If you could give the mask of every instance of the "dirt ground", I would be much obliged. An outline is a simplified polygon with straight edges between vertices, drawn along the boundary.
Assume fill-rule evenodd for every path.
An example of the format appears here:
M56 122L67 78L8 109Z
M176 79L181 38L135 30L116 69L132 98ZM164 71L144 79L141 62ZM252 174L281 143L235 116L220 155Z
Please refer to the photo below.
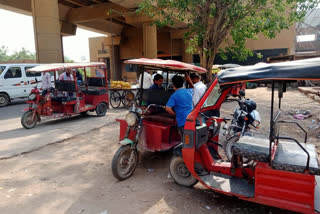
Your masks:
M12 158L0 161L1 166L0 183L0 213L32 213L36 214L49 213L95 214L130 213L264 213L291 213L291 212L279 209L243 201L216 193L203 187L200 183L193 188L187 188L176 185L168 176L168 163L171 155L167 153L154 153L144 154L142 161L135 172L133 177L120 183L112 176L110 163L114 153L117 148L119 126L116 122L102 128L94 130L83 136L78 136L66 141L44 147L36 151ZM318 132L308 128L319 111L319 104L297 92L288 91L283 102L284 112L297 109L310 109L314 116L301 122L308 131L314 133L309 141L320 146L320 141L317 137ZM252 98L258 103L258 110L262 117L262 124L258 134L267 136L267 132L269 120L270 92L265 87L253 90L247 90L247 98ZM235 105L229 102L223 105L223 115L228 115ZM301 137L300 132L295 129L288 128L283 129L286 134L294 136ZM290 118L292 116L284 115L284 117Z

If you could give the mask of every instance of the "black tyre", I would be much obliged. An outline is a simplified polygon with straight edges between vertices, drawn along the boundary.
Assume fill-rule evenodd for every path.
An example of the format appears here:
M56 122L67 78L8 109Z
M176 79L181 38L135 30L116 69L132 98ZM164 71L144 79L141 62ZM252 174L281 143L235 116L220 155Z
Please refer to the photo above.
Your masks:
M116 152L112 160L112 173L114 177L121 181L126 179L130 177L134 172L136 168L138 161L138 153L136 149L135 148L131 148L131 145L122 145Z
M119 107L121 103L121 96L119 92L115 91L113 91L112 93L111 91L110 98L110 104L114 109Z
M171 159L169 169L170 174L174 181L176 183L183 186L190 187L194 186L199 181L195 178L194 178L186 166L181 156L175 156Z
M232 157L232 148L233 146L239 139L240 138L238 134L237 134L233 135L233 136L229 138L225 141L223 146L225 154L228 160L230 161Z
M103 103L99 103L96 108L96 112L97 116L101 117L105 115L107 111L107 104L102 102Z
M1 93L0 96L0 107L2 107L6 106L10 103L10 99L8 95L6 94Z
M21 119L21 123L24 128L29 129L33 128L35 127L37 122L38 122L39 118L38 114L36 114L34 119L32 119L33 115L33 112L30 110L25 112L24 113Z
M123 103L126 108L128 108L132 107L135 101L135 96L133 92L129 91L128 92L127 91L123 100Z

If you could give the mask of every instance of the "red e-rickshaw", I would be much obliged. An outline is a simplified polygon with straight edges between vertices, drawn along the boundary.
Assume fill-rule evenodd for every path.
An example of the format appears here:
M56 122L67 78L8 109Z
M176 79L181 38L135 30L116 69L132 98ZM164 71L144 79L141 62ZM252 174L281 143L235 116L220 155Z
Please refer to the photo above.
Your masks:
M176 183L186 186L192 186L199 182L208 188L220 193L236 197L240 199L290 210L303 213L320 213L320 169L319 160L315 146L307 143L307 132L295 121L289 121L281 120L281 99L286 89L286 84L291 81L304 80L320 80L320 57L306 60L251 66L229 69L219 73L195 108L188 116L184 131L183 144L175 149L175 155L171 160L169 169L172 177ZM233 145L231 161L223 160L218 148L222 146L219 140L219 134L211 135L209 128L214 124L224 123L226 119L215 116L207 116L209 112L219 114L221 105L234 85L249 82L261 82L272 82L272 92L269 139L260 138L252 136L243 136ZM304 143L280 131L281 124L291 124L296 126L304 136ZM275 88L278 88L279 104L277 112L275 112ZM243 114L244 119L249 115Z
M51 64L40 65L30 69L26 72L43 72L41 73L50 72L54 77L54 88L47 89L47 93L43 94L40 91L37 86L31 91L28 102L29 106L25 111L21 119L21 123L24 128L29 129L35 127L36 123L41 121L41 117L52 118L57 118L68 117L79 114L86 115L88 111L96 111L97 116L104 116L107 111L109 103L106 66L104 63L96 62L98 63L73 63ZM73 76L73 80L59 80L58 73L61 73L70 69ZM83 78L77 79L76 71Z
M165 151L171 149L181 142L181 138L178 132L177 124L174 116L169 115L164 109L165 106L169 98L174 92L173 88L170 88L170 77L175 74L182 75L189 72L206 73L206 69L193 65L172 60L150 59L141 58L139 59L128 60L124 62L127 64L139 65L142 75L141 79L144 80L144 71L163 71L165 81L164 85L166 86L164 90L144 89L143 86L143 80L136 97L138 98L132 103L132 107L126 117L126 119L117 119L120 124L120 140L119 144L121 145L114 155L112 162L112 172L115 177L120 180L124 180L132 175L138 163L138 150L155 151Z

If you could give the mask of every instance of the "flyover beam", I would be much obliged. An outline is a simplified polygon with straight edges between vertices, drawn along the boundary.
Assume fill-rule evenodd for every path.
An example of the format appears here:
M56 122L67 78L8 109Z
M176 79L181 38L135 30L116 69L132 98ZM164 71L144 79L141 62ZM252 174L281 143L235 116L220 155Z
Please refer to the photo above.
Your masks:
M69 12L67 16L67 21L71 23L79 23L91 21L99 19L104 19L121 16L129 11L129 10L119 5L109 2L108 3L98 4L92 6L88 6L77 8L72 8Z

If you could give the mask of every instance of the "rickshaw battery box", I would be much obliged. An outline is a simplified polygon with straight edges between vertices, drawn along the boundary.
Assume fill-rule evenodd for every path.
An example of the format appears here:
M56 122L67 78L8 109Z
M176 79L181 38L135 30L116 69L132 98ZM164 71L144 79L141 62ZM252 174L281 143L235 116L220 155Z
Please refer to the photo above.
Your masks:
M196 126L196 147L198 148L202 145L206 143L207 143L208 139L208 131L207 126L208 125L204 124L200 126Z

